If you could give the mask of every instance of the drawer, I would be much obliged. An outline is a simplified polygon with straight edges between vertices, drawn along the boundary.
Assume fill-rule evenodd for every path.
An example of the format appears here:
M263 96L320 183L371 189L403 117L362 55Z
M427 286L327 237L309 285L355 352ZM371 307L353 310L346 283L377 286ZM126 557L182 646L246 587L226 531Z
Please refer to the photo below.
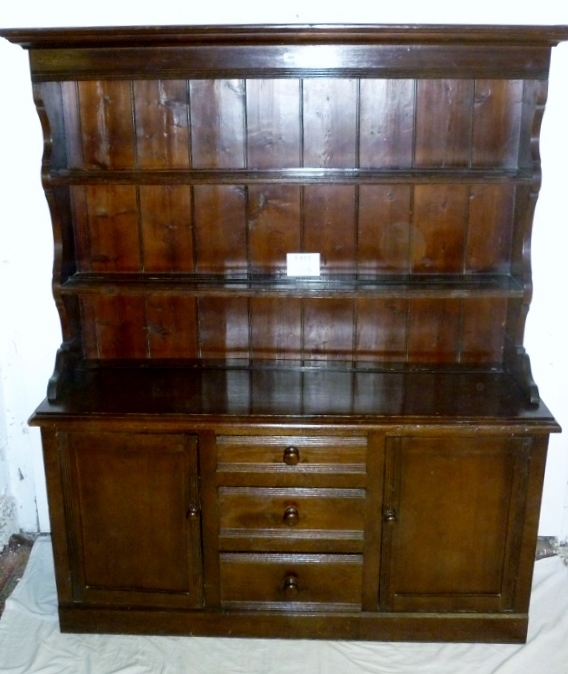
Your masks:
M219 492L220 548L226 550L251 550L272 549L300 551L309 551L313 550L341 552L362 551L365 507L365 489L309 489L220 487Z
M217 472L246 473L281 473L304 474L317 473L366 474L366 460L367 440L366 436L345 437L337 436L217 436Z
M226 553L220 556L221 600L223 608L278 610L348 610L361 611L362 579L363 559L361 555L236 554Z

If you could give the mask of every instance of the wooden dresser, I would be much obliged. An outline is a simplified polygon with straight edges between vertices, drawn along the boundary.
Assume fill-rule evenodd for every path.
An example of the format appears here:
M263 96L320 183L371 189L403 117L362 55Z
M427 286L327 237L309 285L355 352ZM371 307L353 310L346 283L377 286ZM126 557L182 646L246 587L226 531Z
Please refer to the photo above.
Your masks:
M531 295L530 237L540 178L539 133L546 98L550 48L568 36L568 27L382 26L221 26L0 31L2 36L29 49L35 101L44 132L43 183L52 215L55 250L53 289L64 337L46 398L30 421L42 430L62 631L340 639L522 642L525 638L548 434L560 428L539 398L522 341Z

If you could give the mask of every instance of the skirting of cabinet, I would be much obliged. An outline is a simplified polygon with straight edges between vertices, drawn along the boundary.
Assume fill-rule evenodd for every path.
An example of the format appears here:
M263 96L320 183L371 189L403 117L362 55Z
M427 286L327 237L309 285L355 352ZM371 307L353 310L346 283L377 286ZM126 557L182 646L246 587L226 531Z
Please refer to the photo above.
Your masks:
M94 607L59 606L60 631L73 633L142 634L189 636L326 639L443 642L525 643L528 620L527 614L473 614L453 613L444 615L423 613L384 613L302 614L270 612L218 611L172 611L133 609L118 610Z

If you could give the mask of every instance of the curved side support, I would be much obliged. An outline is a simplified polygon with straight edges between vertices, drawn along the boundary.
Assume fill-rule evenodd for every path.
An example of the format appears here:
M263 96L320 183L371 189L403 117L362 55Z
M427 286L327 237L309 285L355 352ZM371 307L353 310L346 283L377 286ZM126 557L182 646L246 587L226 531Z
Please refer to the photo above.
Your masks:
M47 399L51 402L56 402L61 396L64 385L71 379L79 360L79 351L71 344L62 343L56 354L54 371L48 382L47 391Z
M41 174L43 187L48 205L52 224L54 252L52 272L52 292L60 320L63 338L63 343L56 356L55 370L48 384L47 398L52 402L60 395L62 383L67 380L70 373L79 360L81 351L80 328L77 302L64 299L61 292L61 284L73 273L72 262L73 239L71 222L65 214L70 212L69 201L69 191L65 188L54 188L51 179L51 168L67 164L64 138L54 138L50 118L55 116L53 128L64 128L62 120L57 118L63 117L61 84L55 82L33 84L33 96L43 135L43 149Z
M524 291L522 301L514 304L507 323L507 343L504 356L505 367L515 379L531 404L540 404L540 398L537 386L532 375L530 359L523 345L526 322L532 299L533 291L531 253L532 233L535 210L541 185L540 135L548 90L548 84L545 80L525 82L525 117L524 124L526 132L530 134L530 141L527 154L519 158L522 165L530 165L532 173L531 183L524 194L518 191L518 203L522 209L517 236L513 243L512 272L522 283Z
M530 358L523 346L515 347L511 346L506 355L506 364L507 370L513 377L522 390L528 401L532 405L536 405L540 404L541 400L538 387L533 378Z

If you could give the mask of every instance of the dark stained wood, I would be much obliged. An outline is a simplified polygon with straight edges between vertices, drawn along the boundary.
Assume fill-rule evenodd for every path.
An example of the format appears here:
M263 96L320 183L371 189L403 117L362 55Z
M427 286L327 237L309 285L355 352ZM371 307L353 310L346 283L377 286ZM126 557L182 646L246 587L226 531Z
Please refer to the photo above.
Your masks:
M192 217L192 203L190 187L184 186L154 186L146 185L140 187L138 194L143 268L145 272L192 272L194 268L194 239Z
M65 440L64 451L69 464L68 485L73 501L69 525L76 533L77 583L74 589L74 599L88 603L109 602L125 605L197 606L201 605L201 565L199 520L187 514L200 503L197 488L196 444L194 439L178 436L72 433ZM161 494L158 507L154 499L157 493ZM168 574L162 573L165 565L169 570Z
M471 80L434 79L436 80L419 80L417 84L416 101L416 142L414 160L415 166L426 167L468 166L470 161L473 85Z
M133 82L134 121L136 125L136 141L137 167L144 169L167 168L189 168L191 152L189 132L189 102L187 81L137 81Z
M355 191L354 187L341 185L337 186L322 185L318 186L306 186L304 190L304 204L303 249L307 252L319 252L321 256L321 263L322 273L342 271L353 271L356 247L356 220Z
M300 165L301 151L302 80L283 80L251 79L246 82L247 148L247 163L251 169L296 167Z
M149 357L159 359L169 358L174 359L185 358L190 359L199 357L197 320L197 307L195 298L181 296L167 297L150 296L146 298L146 326Z
M408 79L370 79L360 81L360 122L359 163L362 168L400 168L412 166L413 154L415 106L415 81Z
M245 83L241 80L233 80L220 79L216 80L193 81L190 88L192 143L192 165L197 168L242 168L246 166L245 138Z
M462 271L464 264L467 210L469 193L466 186L426 186L419 185L414 188L414 218L412 230L412 272L442 272L449 273Z
M525 83L521 80L477 80L475 84L473 116L473 131L471 161L473 165L499 167L516 166L519 160L520 135L522 118L523 88Z
M412 191L410 187L401 185L377 186L363 185L359 188L357 244L358 255L357 260L359 273L409 272L411 268L410 248L411 240L411 225Z
M505 272L511 270L511 252L514 217L515 190L513 186L472 185L469 195L468 227L465 260L465 267L466 271L487 273L492 271Z
M306 79L303 84L303 165L307 167L352 167L357 165L357 81L349 79Z
M253 609L267 608L274 610L300 610L355 611L360 610L360 603L362 580L362 557L357 555L298 555L240 554L222 553L221 558L221 587L222 607L230 609L248 608Z
M30 421L42 431L62 631L332 639L521 642L526 638L533 563L548 436L560 429L539 396L522 339L532 291L530 256L532 220L540 185L539 135L546 97L550 48L568 37L568 27L525 26L226 26L0 30L1 35L29 49L35 101L44 137L42 177L55 232L53 290L64 336L46 398ZM320 277L287 277L287 253L320 253Z
M199 186L194 188L194 215L196 271L214 273L240 271L247 268L246 192L241 186Z
M85 168L98 168L121 169L135 167L134 132L130 82L96 80L78 83L78 97L83 153L83 164Z
M293 185L248 185L247 220L250 256L249 265L251 272L277 272L284 273L286 268L286 253L291 252L301 252L302 191L300 187Z
M526 479L529 450L525 439L455 437L451 438L415 438L408 436L390 438L387 453L387 482L383 507L384 528L381 593L380 603L384 609L396 611L450 610L479 611L511 610L513 589L518 569L518 556L506 554L518 544L519 529L513 525L525 506L521 496L527 485L517 483Z
M300 359L302 355L302 300L290 298L265 298L257 297L250 300L250 323L251 357L257 359L266 359L270 360L283 359Z
M133 272L141 270L141 258L139 224L136 189L129 186L84 186L82 195L80 188L73 191L75 208L74 219L76 244L84 264L79 269L89 271Z

